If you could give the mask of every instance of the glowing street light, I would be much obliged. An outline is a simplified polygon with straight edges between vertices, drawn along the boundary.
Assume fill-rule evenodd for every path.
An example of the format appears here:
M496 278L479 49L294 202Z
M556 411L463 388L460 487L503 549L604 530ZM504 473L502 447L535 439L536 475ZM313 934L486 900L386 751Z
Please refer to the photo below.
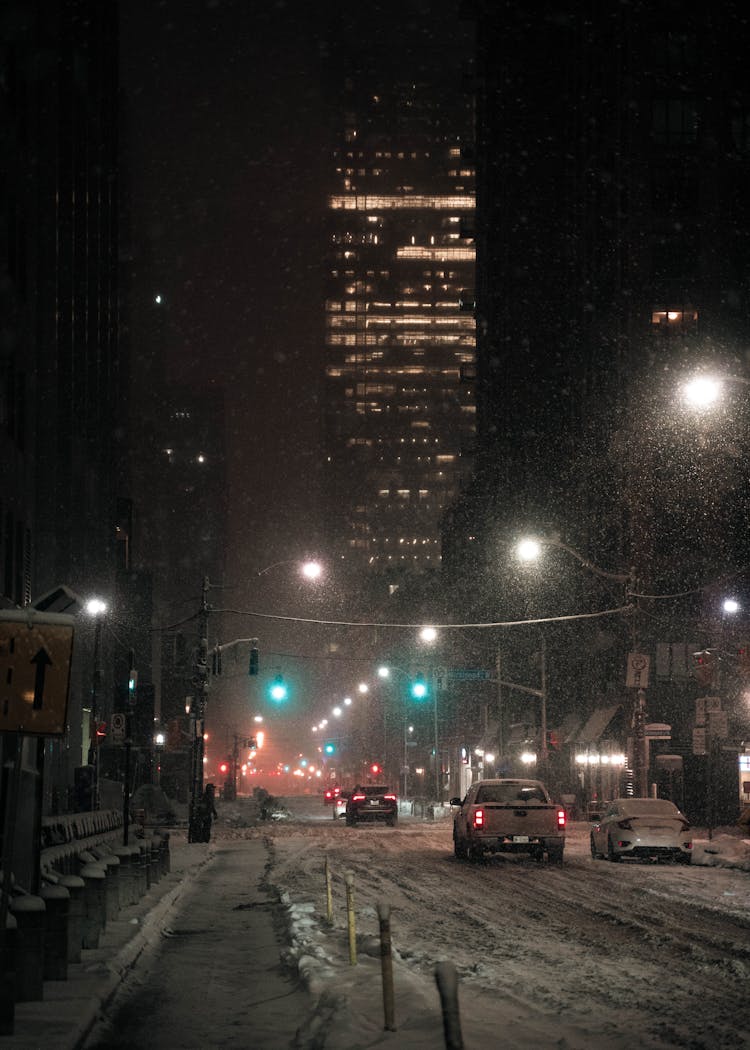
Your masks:
M699 410L711 409L721 397L723 392L723 385L719 379L709 376L702 375L693 378L683 385L682 391L685 401L692 407Z

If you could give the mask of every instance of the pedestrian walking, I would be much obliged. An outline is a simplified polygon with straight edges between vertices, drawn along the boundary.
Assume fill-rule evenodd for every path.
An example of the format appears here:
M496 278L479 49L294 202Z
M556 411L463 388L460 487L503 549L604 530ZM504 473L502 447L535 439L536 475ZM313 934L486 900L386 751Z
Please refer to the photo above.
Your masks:
M205 842L210 842L211 829L212 823L218 816L215 806L215 787L213 783L207 783L198 806L198 841Z

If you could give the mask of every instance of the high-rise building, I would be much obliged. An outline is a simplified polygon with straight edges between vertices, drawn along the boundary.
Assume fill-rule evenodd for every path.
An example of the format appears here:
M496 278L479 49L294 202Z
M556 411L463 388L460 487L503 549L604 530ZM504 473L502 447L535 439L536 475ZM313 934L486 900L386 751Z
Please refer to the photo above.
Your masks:
M433 23L417 18L397 23L379 22L370 40L339 26L330 68L334 144L329 194L327 198L328 276L325 307L326 358L324 390L329 542L332 549L351 569L394 570L439 568L441 559L441 517L470 469L475 430L474 377L475 354L473 217L474 213L473 106L462 79L465 69L459 31L449 54Z

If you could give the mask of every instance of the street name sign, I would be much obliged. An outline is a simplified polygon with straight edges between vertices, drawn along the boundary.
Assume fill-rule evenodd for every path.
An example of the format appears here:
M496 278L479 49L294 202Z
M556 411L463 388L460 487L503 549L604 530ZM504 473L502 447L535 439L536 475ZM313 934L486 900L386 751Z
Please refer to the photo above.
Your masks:
M11 731L34 735L64 735L66 728L74 628L72 616L19 609L0 611L0 732Z
M491 673L489 670L483 669L468 668L466 669L452 669L448 670L448 678L455 680L489 680Z
M651 723L644 726L644 735L646 739L671 739L671 724Z
M646 654L632 652L628 654L626 680L626 688L634 688L643 689L647 688L649 683L650 661L650 656Z
M122 713L114 713L111 718L111 736L113 743L124 743L126 734L126 716Z

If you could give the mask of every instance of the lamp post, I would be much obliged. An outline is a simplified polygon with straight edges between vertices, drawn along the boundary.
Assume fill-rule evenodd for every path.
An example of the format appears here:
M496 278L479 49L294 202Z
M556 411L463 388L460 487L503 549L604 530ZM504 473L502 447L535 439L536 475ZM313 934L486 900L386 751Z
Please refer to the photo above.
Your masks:
M99 709L102 673L101 639L104 617L107 611L107 604L99 598L91 598L86 605L86 612L94 618L94 638L90 722L90 747L89 752L92 769L92 782L91 805L94 810L100 808L99 782L98 727L100 714Z
M520 540L516 549L519 560L526 562L534 562L541 557L543 547L548 546L562 550L572 557L593 574L603 579L622 584L627 598L629 587L634 578L634 571L626 572L606 570L595 564L574 548L560 540L557 536L540 538L527 537ZM547 658L546 638L542 629L540 630L541 646L541 683L539 691L503 682L499 684L522 690L539 696L541 700L541 756L544 773L546 775L549 755L547 736ZM637 765L643 742L643 727L642 706L643 690L639 689L633 714L634 734L634 753ZM645 769L639 777L644 783L639 786L639 791L645 790Z

